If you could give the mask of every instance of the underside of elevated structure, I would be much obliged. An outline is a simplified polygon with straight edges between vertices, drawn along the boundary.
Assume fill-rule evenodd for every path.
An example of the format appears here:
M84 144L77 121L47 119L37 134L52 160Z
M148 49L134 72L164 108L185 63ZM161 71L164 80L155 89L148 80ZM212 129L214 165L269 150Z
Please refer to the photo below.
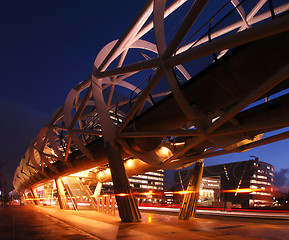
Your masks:
M60 196L64 194L61 178L86 170L87 184L113 180L117 204L122 221L140 221L141 218L127 177L142 173L159 169L176 169L186 167L202 159L234 152L242 152L251 148L288 138L289 134L286 129L289 125L289 97L288 93L289 83L289 17L288 13L289 3L278 4L280 1L222 1L218 2L201 0L172 2L149 0L120 39L109 43L97 55L91 75L72 89L69 93L63 106L58 109L32 142L16 170L13 183L16 190L20 193L33 188L46 181L55 179ZM185 19L177 26L171 26L169 20L174 12L182 14ZM177 29L172 35L168 28ZM215 12L209 12L213 3ZM152 30L155 38L150 39ZM194 187L197 191L199 180ZM63 207L67 203L59 201ZM270 137L266 137L266 133L271 133ZM202 178L199 170L198 179ZM187 216L193 214L182 213ZM109 172L103 170L110 168Z

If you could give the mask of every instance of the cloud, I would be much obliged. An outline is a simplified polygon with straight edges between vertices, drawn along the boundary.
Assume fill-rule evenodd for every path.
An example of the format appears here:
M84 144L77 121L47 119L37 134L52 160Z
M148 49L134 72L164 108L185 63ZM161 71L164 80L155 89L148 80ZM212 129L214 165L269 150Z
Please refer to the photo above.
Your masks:
M285 192L289 191L289 169L282 169L280 170L275 172L274 177L274 184L277 189L283 192Z

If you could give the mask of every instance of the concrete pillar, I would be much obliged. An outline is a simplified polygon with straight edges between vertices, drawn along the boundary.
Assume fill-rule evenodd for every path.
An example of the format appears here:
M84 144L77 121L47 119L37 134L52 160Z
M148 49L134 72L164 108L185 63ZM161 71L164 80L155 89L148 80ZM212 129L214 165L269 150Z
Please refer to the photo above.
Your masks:
M187 192L184 196L184 197L181 208L180 209L178 218L181 220L189 220L194 218L196 213L197 203L198 203L200 187L203 173L204 166L203 159L202 160L198 160L195 164L193 171L193 174L190 180L187 188Z
M31 188L30 191L35 205L40 205L40 200L39 199L36 191L35 188Z
M67 203L67 199L65 193L63 184L60 178L56 178L58 179L55 179L57 191L58 196L58 200L60 208L61 209L69 209L69 207Z

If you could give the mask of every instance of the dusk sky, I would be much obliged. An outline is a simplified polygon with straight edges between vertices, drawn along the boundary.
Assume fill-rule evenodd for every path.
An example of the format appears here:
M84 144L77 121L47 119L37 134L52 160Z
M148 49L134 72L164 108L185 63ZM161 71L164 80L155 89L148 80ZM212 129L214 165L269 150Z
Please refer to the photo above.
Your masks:
M43 125L47 123L50 117L59 106L63 105L66 97L71 88L86 78L91 72L94 60L101 48L111 41L120 37L145 3L145 0L131 0L117 1L113 0L59 1L24 1L17 0L2 2L0 9L1 42L0 46L1 50L0 59L1 66L0 77L2 86L0 95L1 117L0 172L6 179L10 188L14 171L30 143ZM289 139L280 142L261 147L242 153L238 153L205 160L205 165L211 165L236 161L248 160L253 155L275 167L275 183L284 190L289 189L289 163L288 159L289 151Z

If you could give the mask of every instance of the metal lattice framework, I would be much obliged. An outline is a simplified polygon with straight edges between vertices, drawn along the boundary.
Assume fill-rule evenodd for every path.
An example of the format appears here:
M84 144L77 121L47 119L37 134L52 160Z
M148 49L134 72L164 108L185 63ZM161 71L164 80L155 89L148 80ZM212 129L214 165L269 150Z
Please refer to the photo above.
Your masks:
M108 151L108 144L116 144L122 159L136 158L140 165L139 172L151 169L180 168L191 164L200 159L241 151L284 139L289 137L289 132L284 132L262 139L262 134L289 126L289 114L282 110L289 105L288 96L284 95L265 103L261 100L288 88L289 65L287 44L289 27L289 16L283 13L289 10L289 3L278 6L272 1L263 0L255 1L227 1L217 13L204 16L204 9L215 1L197 0L192 3L185 0L178 0L168 5L165 1L149 0L120 39L109 43L100 51L96 58L92 74L70 91L63 106L58 109L32 142L15 173L14 186L17 191L21 192L44 181L91 168L104 166L113 162L115 158ZM196 74L200 59L206 59L206 69ZM179 13L183 17L176 23L173 18ZM270 111L272 104L276 105L275 111ZM253 102L257 106L248 108ZM199 21L203 21L201 28Z

